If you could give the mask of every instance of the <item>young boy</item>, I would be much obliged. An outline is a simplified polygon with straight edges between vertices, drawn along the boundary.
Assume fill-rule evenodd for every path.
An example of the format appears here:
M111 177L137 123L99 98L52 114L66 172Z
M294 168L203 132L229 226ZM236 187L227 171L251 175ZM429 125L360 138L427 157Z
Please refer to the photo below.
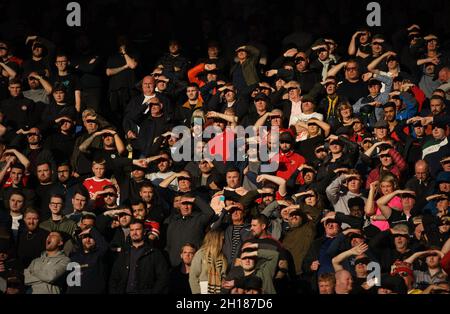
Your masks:
M89 192L91 200L95 200L94 208L96 209L101 207L104 205L104 201L102 197L97 193L103 191L103 187L107 185L113 185L112 181L104 177L105 171L105 165L106 161L103 159L99 160L94 160L92 163L92 171L94 175L93 177L84 180L83 184Z

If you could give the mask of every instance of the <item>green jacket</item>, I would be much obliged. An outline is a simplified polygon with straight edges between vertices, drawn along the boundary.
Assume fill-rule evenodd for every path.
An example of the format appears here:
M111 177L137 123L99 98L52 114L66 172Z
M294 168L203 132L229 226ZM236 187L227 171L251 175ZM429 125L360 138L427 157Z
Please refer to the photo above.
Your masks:
M51 218L45 221L40 224L40 228L41 228L48 231L49 232L57 231L63 233L64 233L72 237L77 227L77 224L72 220L63 216L63 218L59 221L54 222Z
M247 86L257 83L260 81L257 71L257 66L259 61L260 55L260 50L253 46L246 45L246 50L248 54L248 57L241 65L244 78L246 82ZM231 69L230 73L232 74L238 66L236 63Z
M276 294L276 291L273 282L274 277L276 268L278 264L278 259L279 253L275 250L262 249L258 249L257 254L258 258L256 268L255 275L261 278L263 285L263 294Z
M302 204L302 210L305 214L310 215L312 219L296 228L291 228L286 234L282 242L283 247L289 251L293 256L296 272L296 274L301 274L302 270L302 264L305 257L315 237L316 233L316 224L320 215L320 210L317 208Z

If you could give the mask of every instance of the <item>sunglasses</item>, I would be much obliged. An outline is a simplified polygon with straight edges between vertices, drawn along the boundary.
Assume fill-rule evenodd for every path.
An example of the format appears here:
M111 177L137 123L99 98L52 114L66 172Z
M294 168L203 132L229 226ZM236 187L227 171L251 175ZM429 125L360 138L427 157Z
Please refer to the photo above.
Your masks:
M307 60L301 57L299 57L294 60L295 64L299 64L298 63L306 61Z
M110 192L108 193L103 194L106 196L104 197L117 197L117 194L115 193Z
M179 181L184 180L192 181L191 180L191 178L189 177L182 176L178 177L178 179Z
M97 123L96 120L91 119L89 119L85 121L87 122L85 123Z

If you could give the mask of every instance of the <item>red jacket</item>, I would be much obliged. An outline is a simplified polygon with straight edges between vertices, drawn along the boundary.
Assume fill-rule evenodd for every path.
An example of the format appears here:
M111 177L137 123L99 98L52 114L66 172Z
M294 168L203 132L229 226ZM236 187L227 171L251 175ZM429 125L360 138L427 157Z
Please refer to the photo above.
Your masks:
M406 170L407 168L407 164L400 154L393 148L388 151L388 154L392 157L393 163L393 164L389 170L392 174L393 174L399 179L402 172ZM380 179L380 172L381 166L379 166L371 171L368 176L366 184L366 189L369 189L371 183Z
M299 154L292 151L285 153L281 152L274 156L274 160L279 162L278 172L276 172L276 176L280 177L286 180L288 180L295 171L299 167L306 162L304 157Z

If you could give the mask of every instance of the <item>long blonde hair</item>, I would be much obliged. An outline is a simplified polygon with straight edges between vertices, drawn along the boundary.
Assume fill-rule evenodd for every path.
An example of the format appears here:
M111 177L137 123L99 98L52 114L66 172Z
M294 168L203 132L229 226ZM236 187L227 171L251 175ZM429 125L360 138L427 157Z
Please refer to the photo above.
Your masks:
M205 258L210 257L214 263L217 259L221 258L225 258L222 251L224 242L224 231L212 230L206 234L201 247L204 251L204 256Z

